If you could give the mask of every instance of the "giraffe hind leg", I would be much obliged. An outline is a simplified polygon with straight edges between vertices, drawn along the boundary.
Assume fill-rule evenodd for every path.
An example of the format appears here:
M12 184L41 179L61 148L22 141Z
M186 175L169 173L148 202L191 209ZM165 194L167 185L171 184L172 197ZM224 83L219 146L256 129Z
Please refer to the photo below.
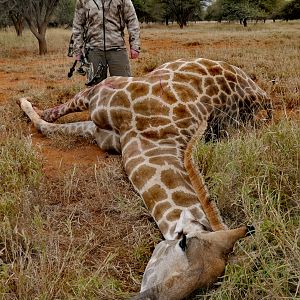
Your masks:
M20 98L17 102L21 108L34 124L35 128L43 134L48 135L52 133L59 133L69 135L73 135L87 137L95 137L96 125L91 121L77 122L73 123L61 124L53 124L49 123L42 119L40 115L36 112L31 103L25 98Z

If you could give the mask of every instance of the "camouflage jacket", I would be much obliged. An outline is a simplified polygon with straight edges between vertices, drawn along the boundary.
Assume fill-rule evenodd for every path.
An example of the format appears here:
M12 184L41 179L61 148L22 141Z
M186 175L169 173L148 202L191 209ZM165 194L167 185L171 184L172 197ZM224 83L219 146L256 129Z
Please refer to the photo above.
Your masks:
M129 40L130 48L139 51L140 47L139 32L139 23L131 0L77 0L73 25L74 51L76 55L80 54L83 47L90 48L96 48L104 50L103 9L103 4L104 6L105 46L106 50L121 48L125 48L124 31L126 25L129 35Z

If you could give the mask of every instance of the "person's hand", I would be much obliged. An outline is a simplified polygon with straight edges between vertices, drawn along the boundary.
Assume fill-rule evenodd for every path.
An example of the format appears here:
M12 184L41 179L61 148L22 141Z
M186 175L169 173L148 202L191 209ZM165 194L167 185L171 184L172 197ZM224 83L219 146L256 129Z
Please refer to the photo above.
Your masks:
M81 54L77 54L76 56L76 60L79 62L80 62L82 54L81 56Z
M133 49L130 49L130 58L133 59L137 59L139 56L139 52Z

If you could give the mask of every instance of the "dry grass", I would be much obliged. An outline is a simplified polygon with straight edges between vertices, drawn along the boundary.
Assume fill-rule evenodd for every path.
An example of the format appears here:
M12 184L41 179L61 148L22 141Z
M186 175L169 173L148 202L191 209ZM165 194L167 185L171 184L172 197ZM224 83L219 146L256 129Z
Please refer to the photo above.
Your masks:
M21 96L32 96L34 102L42 108L52 106L65 101L83 87L83 77L75 76L71 81L65 78L73 60L65 57L70 32L59 29L48 30L49 52L46 57L38 57L36 41L27 30L22 38L17 38L13 31L0 32L0 136L1 140L0 173L0 289L1 299L126 299L134 292L138 291L143 271L155 244L160 238L160 234L140 199L133 191L122 170L119 158L115 157L100 160L94 164L82 167L76 160L72 169L61 166L55 174L45 170L45 165L49 165L36 145L31 145L29 126L14 101ZM164 62L183 57L187 58L200 57L224 60L242 67L246 72L256 77L262 87L269 89L271 79L275 78L278 83L271 94L276 108L276 123L260 129L244 129L227 141L200 146L198 155L200 163L213 198L217 199L223 215L230 226L252 221L258 229L255 236L240 243L235 251L239 258L237 263L228 266L222 284L217 288L206 291L198 291L192 299L296 299L300 297L299 246L299 164L300 46L300 22L252 24L246 29L235 24L194 24L180 31L177 26L145 26L142 30L142 52L140 60L131 62L133 73L138 76L145 74ZM65 148L87 142L62 138L53 142L52 147ZM76 115L72 120L81 119L82 115Z
M300 124L292 121L283 120L278 123L259 130L253 130L228 140L215 144L200 144L197 150L199 165L206 179L212 198L216 200L227 223L233 227L247 223L253 223L256 228L256 236L240 243L235 252L240 259L237 264L228 266L222 287L209 293L212 299L296 299L300 292L299 270L300 258L300 204L299 200L300 190L299 168L300 164Z

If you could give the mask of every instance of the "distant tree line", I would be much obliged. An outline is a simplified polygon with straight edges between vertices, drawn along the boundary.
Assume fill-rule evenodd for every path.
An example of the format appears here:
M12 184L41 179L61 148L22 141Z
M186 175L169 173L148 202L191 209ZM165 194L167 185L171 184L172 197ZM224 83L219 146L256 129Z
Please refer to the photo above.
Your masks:
M225 21L238 21L245 26L247 26L247 21L252 20L256 21L270 19L274 20L279 19L287 20L300 19L300 0L132 0L134 5L140 22L143 23L156 22L163 23L167 25L171 22L177 23L182 28L192 21L208 20L212 20L220 22ZM76 0L0 0L0 27L13 25L16 31L17 35L22 35L25 23L38 40L40 54L47 54L46 31L48 26L71 26L74 14Z
M271 20L282 19L287 20L300 19L300 0L220 0L162 0L133 0L140 22L163 22L167 25L171 22L177 22L181 28L186 25L190 21L201 20L228 21L238 21L245 26L247 26L247 20L262 20L273 19Z
M276 19L291 20L296 19L300 19L300 0L285 1L287 0L216 0L208 6L205 17L206 20L225 21L238 21L245 26L247 26L247 20L261 20L272 19L274 22Z

